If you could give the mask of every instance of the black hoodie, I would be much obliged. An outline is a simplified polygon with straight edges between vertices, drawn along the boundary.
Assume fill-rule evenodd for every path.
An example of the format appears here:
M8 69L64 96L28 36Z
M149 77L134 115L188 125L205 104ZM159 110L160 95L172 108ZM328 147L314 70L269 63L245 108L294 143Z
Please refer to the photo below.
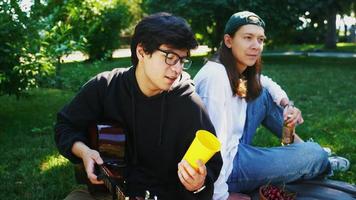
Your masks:
M208 172L205 183L206 187L202 192L195 194L186 190L179 180L177 173L178 165L193 139L197 130L202 129L215 133L215 131L201 100L195 92L193 84L188 74L184 72L170 91L166 91L152 97L146 97L139 88L135 76L135 67L130 68L118 68L108 72L101 73L86 83L70 103L63 107L57 116L57 123L55 127L55 140L60 153L73 162L77 163L82 161L71 152L72 145L76 141L81 141L88 144L87 131L89 124L100 121L116 121L123 125L128 135L127 158L128 162L127 175L127 191L130 196L144 196L145 190L149 190L151 194L157 195L159 199L212 199L213 185L219 174L222 164L222 160L219 152L206 164Z

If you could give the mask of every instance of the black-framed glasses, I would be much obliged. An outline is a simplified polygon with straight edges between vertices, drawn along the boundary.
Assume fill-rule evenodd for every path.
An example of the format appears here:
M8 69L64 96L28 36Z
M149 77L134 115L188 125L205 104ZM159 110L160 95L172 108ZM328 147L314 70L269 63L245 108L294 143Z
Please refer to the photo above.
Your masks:
M192 62L188 57L181 57L176 53L171 51L163 50L158 48L157 50L163 53L165 53L165 63L170 66L175 65L180 61L180 66L184 67L183 68L183 69L187 69L191 66Z

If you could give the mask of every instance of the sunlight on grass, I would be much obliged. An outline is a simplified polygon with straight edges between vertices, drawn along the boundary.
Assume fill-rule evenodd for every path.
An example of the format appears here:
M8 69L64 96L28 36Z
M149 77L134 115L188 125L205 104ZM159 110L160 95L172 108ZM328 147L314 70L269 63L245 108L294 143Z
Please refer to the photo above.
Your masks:
M337 43L337 47L353 47L351 46L356 47L356 43Z
M54 155L47 157L47 159L42 163L40 169L41 167L41 172L45 172L53 168L66 165L70 163L69 162L67 159L60 155L56 154L57 155Z
M204 56L208 55L208 54L211 50L212 49L205 45L201 45L199 46L198 47L198 48L191 51L191 55L194 56Z

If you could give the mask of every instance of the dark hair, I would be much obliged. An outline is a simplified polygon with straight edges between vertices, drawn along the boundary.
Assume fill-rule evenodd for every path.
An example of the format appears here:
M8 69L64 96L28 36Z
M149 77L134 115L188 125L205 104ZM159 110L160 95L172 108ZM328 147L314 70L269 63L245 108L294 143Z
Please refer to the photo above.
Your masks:
M228 76L232 92L234 96L238 93L237 92L239 82L238 80L244 76L247 80L247 90L246 101L250 101L255 99L261 94L262 88L260 81L260 76L262 68L262 62L260 57L253 66L248 66L245 71L241 75L238 71L236 65L236 58L233 56L231 48L227 47L223 41L216 54L212 58L211 60L220 63L224 66ZM228 34L232 37L234 36L234 32L233 35Z
M196 48L198 44L191 29L187 23L183 18L175 16L169 13L162 12L147 16L140 21L135 28L135 31L131 41L131 61L134 67L138 64L138 60L136 52L137 45L141 43L145 52L151 55L160 45L164 44L172 47L178 49L185 49L190 50Z

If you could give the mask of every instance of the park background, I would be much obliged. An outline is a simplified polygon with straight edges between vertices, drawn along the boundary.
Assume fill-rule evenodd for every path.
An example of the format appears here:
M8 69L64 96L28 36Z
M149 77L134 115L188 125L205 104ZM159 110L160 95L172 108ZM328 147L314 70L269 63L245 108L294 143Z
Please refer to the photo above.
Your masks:
M330 178L356 184L356 88L356 39L355 35L356 23L356 6L354 0L227 0L223 1L217 0L127 0L1 0L0 5L0 183L0 199L35 199L63 199L72 189L84 187L75 183L73 165L59 155L54 143L53 128L57 112L79 89L89 78L100 72L118 67L130 67L130 59L123 53L129 47L131 34L136 23L148 14L160 11L166 11L184 17L192 27L201 46L193 55L193 65L188 72L193 76L219 45L224 25L228 18L237 11L248 10L255 12L265 20L267 37L265 51L263 55L264 65L263 73L269 76L283 87L289 96L302 111L305 123L297 127L297 132L305 139L312 138L323 146L331 148L333 152L351 160L351 167L349 171L337 174ZM278 146L281 142L265 129L259 128L254 144L261 146Z

